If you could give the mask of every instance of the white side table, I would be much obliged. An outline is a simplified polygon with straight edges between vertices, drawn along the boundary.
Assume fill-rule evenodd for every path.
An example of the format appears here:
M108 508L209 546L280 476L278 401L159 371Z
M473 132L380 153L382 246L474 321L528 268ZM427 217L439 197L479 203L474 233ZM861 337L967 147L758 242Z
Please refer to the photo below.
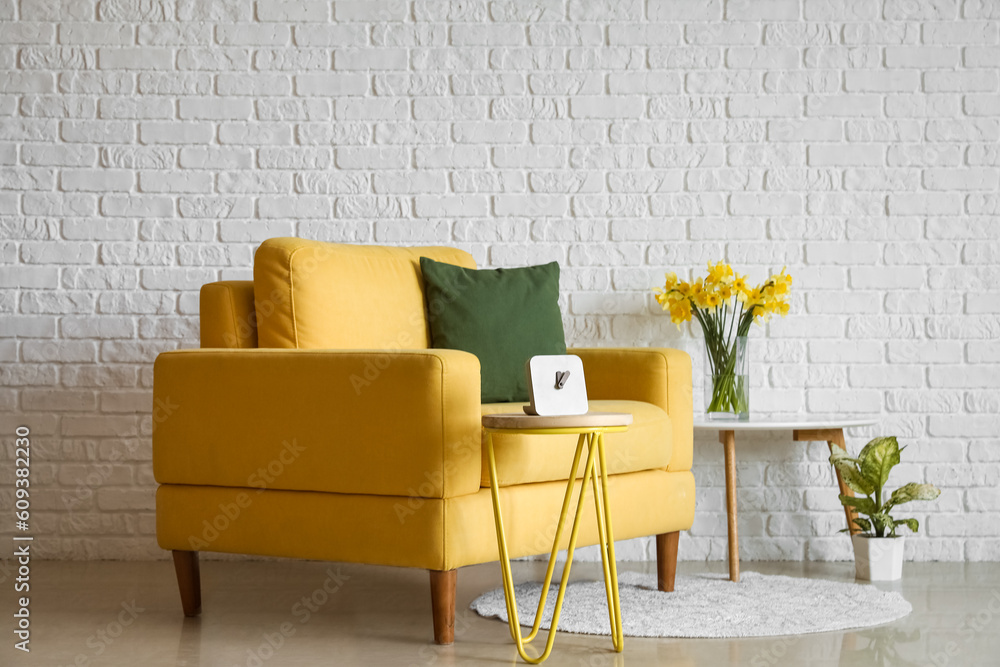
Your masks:
M843 429L853 427L873 425L876 421L868 419L831 418L791 419L759 417L745 421L733 420L708 420L703 416L695 418L694 427L695 431L718 431L720 442L724 445L726 486L726 500L728 523L728 536L730 580L739 582L739 556L736 495L735 431L759 431L792 430L794 441L827 441L831 451L835 444L846 448ZM852 521L856 514L853 509L845 506L846 525L852 535L860 531ZM843 481L838 471L837 479L841 494L854 496L853 492Z

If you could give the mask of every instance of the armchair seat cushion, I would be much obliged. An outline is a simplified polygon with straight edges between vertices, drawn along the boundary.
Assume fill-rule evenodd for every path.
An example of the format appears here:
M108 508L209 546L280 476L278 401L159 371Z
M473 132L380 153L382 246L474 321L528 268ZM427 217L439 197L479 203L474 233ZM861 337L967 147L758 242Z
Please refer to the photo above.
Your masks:
M590 411L627 412L633 415L633 423L626 432L606 434L608 474L615 474L667 468L672 455L672 426L670 418L662 408L647 402L623 400L590 400ZM498 480L501 487L566 479L573 457L578 435L530 435L493 433ZM523 403L490 403L482 405L483 415L507 412L522 412ZM483 449L482 487L489 487L488 451L485 431L483 437ZM576 476L581 478L584 465L581 463Z

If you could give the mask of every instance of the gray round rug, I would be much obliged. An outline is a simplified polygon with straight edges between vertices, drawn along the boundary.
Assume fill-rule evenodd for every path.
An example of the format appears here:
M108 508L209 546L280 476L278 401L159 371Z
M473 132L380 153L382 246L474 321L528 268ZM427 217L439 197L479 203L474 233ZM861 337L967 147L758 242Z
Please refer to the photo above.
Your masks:
M740 583L733 583L724 575L678 576L673 594L657 591L655 574L619 572L619 585L624 635L636 637L735 638L804 634L872 626L894 621L911 613L912 607L899 593L880 591L876 586L748 572L742 573ZM558 627L559 631L598 635L611 635L604 581L569 583ZM538 604L542 583L532 582L515 586L519 622L530 627ZM480 615L508 621L503 589L499 588L479 596L469 607ZM555 583L550 589L541 628L549 629L558 587Z

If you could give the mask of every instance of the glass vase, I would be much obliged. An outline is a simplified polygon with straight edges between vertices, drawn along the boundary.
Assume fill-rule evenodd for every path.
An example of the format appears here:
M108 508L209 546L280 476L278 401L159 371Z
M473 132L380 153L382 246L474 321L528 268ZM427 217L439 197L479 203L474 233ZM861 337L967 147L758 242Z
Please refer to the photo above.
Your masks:
M749 393L750 389L748 351L748 337L738 335L728 346L722 341L706 341L705 350L705 402L707 418L713 420L749 420Z

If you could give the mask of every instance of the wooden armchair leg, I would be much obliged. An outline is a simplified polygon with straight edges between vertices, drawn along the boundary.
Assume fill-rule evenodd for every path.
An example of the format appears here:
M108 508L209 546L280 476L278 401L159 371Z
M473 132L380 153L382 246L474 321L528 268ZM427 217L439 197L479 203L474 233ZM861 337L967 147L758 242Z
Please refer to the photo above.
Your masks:
M456 602L457 570L439 571L430 569L431 599L432 603L434 634L435 643L442 645L449 645L454 643L454 633Z
M657 575L658 590L665 592L674 592L679 536L679 531L656 535Z
M192 551L173 550L172 554L184 613L186 617L193 617L200 614L201 608L200 571L198 552Z

